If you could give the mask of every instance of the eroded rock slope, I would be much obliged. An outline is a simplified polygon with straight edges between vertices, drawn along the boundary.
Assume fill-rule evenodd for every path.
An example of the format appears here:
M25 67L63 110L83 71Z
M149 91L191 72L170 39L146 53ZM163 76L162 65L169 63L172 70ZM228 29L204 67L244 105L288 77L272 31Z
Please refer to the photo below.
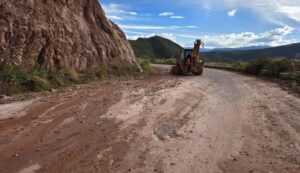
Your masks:
M64 66L72 67L77 70L100 66L107 66L114 64L128 62L134 65L138 66L133 52L131 47L126 39L124 34L119 27L107 19L103 10L97 0L0 0L0 68L7 64L12 64L30 67L38 64L47 69L55 69Z

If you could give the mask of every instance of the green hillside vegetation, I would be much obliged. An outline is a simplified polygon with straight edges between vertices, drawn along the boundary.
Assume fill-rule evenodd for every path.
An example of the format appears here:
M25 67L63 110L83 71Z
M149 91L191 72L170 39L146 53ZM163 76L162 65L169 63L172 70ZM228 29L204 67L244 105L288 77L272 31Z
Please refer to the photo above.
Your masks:
M173 58L177 56L182 49L182 47L176 43L172 41L162 37L158 36L153 36L155 37L145 38L140 38L136 40L129 40L129 41L131 45L134 50L135 54L138 58L149 59L157 58L166 59Z
M69 67L63 67L59 70L53 71L44 70L38 66L36 66L30 69L26 69L20 66L8 65L4 66L0 71L0 95L9 95L21 93L25 92L48 91L52 89L71 86L75 84L82 84L95 81L100 81L105 80L110 77L139 76L141 75L140 70L136 67L128 63L126 63L113 65L111 68L102 68L98 67L93 69L89 68L84 71L77 72L73 69ZM142 60L138 60L145 74L153 73L154 69L150 66L150 62L144 59Z
M203 57L206 61L213 62L224 61L224 62L245 61L250 61L254 59L263 55L271 58L278 57L285 57L291 59L295 58L298 53L300 53L300 43L296 43L298 44L293 44L282 46L269 48L253 50L232 51L220 51L204 52L202 53Z
M214 68L223 69L241 72L248 74L260 76L269 78L280 79L288 84L289 88L298 93L300 93L300 64L294 61L287 58L279 58L281 57L274 58L270 58L262 56L262 57L257 58L248 62L242 61L237 61L232 63L224 62L210 62L206 63L206 67Z

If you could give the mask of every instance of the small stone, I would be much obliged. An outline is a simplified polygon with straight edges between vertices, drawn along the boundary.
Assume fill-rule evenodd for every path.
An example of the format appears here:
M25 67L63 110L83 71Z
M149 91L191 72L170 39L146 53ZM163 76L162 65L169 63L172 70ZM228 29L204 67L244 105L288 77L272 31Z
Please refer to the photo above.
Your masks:
M290 148L295 148L296 147L295 144L291 143L287 146Z
M232 160L236 162L238 159L234 156L232 156Z
M51 89L52 94L53 93L57 91L56 89Z
M41 151L41 149L39 148L37 148L36 151Z
M19 153L17 153L13 156L18 157L19 155Z
M173 166L175 165L176 165L176 164L172 162L172 163L169 164Z
M100 124L102 123L98 122L96 123L95 124L95 125L100 126L102 125Z

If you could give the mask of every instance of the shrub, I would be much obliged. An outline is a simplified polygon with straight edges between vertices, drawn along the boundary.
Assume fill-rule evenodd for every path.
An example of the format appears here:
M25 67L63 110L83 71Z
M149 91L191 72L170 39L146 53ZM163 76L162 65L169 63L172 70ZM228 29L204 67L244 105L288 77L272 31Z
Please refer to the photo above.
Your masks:
M95 76L99 79L103 80L107 79L108 75L107 71L101 68L98 68L94 70Z
M259 58L249 62L246 66L245 68L245 72L251 74L257 75L261 73L264 68L267 63L268 65L269 60L268 58L262 57L260 58Z
M297 82L300 83L300 72L282 72L284 73L280 73L279 78L285 80L292 80Z
M135 75L136 75L140 74L140 70L135 66L129 63L119 63L121 64L116 64L112 66L112 68L109 72L110 74L118 76Z
M150 73L154 73L154 71L155 71L153 67L152 68L150 64L150 60L146 59L140 59L139 62L141 66L141 67L145 72Z
M234 63L232 67L234 70L240 71L244 71L247 65L247 63L245 62L240 61L235 63Z
M41 68L41 66L37 65L35 66L31 69L30 70L28 73L31 75L40 76L42 78L47 78L48 77L48 73L50 73Z
M30 87L29 90L36 91L50 90L51 87L48 80L43 78L39 76L33 75L35 76L31 76L31 85L28 87Z
M16 66L8 65L4 67L0 74L0 79L4 82L11 85L20 85L28 82L29 80L27 72L22 68L18 66Z
M55 72L50 72L47 74L47 78L52 85L52 87L56 87L54 88L62 86L66 86L65 80L63 76L59 75L59 73Z
M65 68L60 69L58 72L59 75L66 80L68 80L72 82L77 82L79 80L79 76L75 70L71 68L67 67L63 67Z

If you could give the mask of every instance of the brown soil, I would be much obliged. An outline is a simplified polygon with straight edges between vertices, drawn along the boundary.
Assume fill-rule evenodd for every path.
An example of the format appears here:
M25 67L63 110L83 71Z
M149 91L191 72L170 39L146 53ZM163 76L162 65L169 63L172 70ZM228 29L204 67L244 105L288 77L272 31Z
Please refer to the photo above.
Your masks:
M170 76L167 71L136 80L108 82L104 84L91 85L77 89L73 89L38 95L31 100L0 105L0 172L104 172L179 172L205 173L214 172L300 172L300 99L289 94L274 84L262 81L258 79L229 72L210 69L206 69L203 76Z

